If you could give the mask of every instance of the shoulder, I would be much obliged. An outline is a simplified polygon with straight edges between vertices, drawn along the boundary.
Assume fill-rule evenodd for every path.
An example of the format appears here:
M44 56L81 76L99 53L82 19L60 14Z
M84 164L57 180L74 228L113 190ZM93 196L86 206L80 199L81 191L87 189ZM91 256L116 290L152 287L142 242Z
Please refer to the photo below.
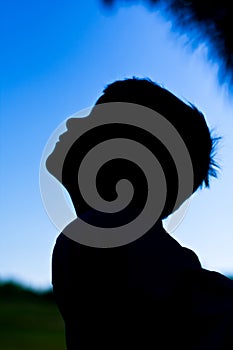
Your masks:
M195 279L197 283L201 286L203 290L212 294L213 295L223 295L227 296L228 295L232 297L233 299L233 281L229 278L220 273L214 271L210 271L202 268L199 272L199 273L195 275Z

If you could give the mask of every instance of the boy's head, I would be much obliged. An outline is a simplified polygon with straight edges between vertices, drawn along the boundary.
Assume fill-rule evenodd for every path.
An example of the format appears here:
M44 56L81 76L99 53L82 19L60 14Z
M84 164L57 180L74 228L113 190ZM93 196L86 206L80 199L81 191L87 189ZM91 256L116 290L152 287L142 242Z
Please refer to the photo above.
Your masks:
M214 160L214 148L217 138L212 137L203 115L197 108L190 104L186 104L171 93L165 89L148 79L141 79L134 78L116 81L105 88L102 94L96 102L97 109L99 105L114 102L118 102L129 103L146 107L160 114L170 123L171 123L184 142L190 157L193 169L193 194L201 185L209 186L209 180L210 176L216 176L216 164ZM158 140L144 137L143 144L151 150L161 165L166 179L167 189L167 198L160 219L163 219L172 213L175 205L179 186L182 186L177 175L176 166L174 162L166 149L166 145L162 145ZM62 174L62 182L69 192L77 213L85 212L88 208L84 202L77 183L77 173L75 170L76 155L78 157L81 152L80 143L74 142L61 164L63 165ZM110 185L114 186L114 181L125 173L119 167L125 166L127 169L127 163L124 165L118 165L118 169L116 163L111 163L106 167L108 176L102 183L97 179L97 183L107 199L112 200L109 191ZM77 123L76 128L78 128L79 121L70 118L67 123L68 133L75 135L75 129L74 124ZM141 182L144 193L146 186ZM146 195L142 194L142 201ZM133 140L134 135L130 134ZM138 184L140 187L140 180Z

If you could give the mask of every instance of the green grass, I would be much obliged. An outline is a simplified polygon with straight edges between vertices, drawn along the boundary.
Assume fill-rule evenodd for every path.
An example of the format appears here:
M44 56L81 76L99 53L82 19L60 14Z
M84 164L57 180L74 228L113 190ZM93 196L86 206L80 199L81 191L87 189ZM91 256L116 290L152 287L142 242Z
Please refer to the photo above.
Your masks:
M8 286L4 285L0 286L0 349L3 350L40 350L65 350L64 325L52 296L51 292L40 294L25 290L19 286L8 283Z
M17 284L10 282L6 283L0 284L0 350L66 350L65 344L64 327L63 322L55 303L53 297L51 290L40 293L23 287Z

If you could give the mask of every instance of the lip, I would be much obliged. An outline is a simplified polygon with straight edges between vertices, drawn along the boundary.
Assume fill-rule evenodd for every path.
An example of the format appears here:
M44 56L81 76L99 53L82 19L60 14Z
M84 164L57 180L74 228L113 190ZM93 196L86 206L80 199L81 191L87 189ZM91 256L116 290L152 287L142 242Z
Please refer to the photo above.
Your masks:
M62 134L59 136L58 142L62 142L66 136L64 136L68 133L66 132Z

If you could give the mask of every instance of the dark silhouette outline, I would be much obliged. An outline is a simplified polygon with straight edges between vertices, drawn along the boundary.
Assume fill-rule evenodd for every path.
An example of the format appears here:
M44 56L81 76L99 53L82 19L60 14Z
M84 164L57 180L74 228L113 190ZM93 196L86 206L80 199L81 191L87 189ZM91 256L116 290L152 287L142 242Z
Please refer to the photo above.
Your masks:
M177 192L177 179L175 169L171 164L169 157L161 145L155 143L155 154L162 162L169 190L168 197L163 213L155 226L139 239L127 245L109 249L101 249L84 246L67 238L62 232L58 237L53 251L52 268L52 280L55 299L65 323L67 350L98 348L110 349L139 347L145 349L168 349L172 348L187 349L233 349L233 282L221 274L203 269L195 253L179 244L163 229L162 220L171 213ZM217 165L214 159L216 144L219 138L213 138L203 116L192 104L188 105L166 90L148 79L138 79L134 78L115 82L107 87L96 103L119 102L130 102L151 108L161 114L170 121L181 135L189 151L192 160L194 173L194 185L193 192L204 185L209 187L209 176L217 176ZM71 164L76 160L71 158L69 162L64 162L62 182L69 192L77 213L85 216L85 206L78 206L79 198L74 184ZM103 195L107 195L110 189L111 177L117 169L113 167L100 185ZM73 127L76 119L70 119L67 123L68 133ZM66 158L70 158L72 153L68 153ZM106 185L107 191L103 192Z

